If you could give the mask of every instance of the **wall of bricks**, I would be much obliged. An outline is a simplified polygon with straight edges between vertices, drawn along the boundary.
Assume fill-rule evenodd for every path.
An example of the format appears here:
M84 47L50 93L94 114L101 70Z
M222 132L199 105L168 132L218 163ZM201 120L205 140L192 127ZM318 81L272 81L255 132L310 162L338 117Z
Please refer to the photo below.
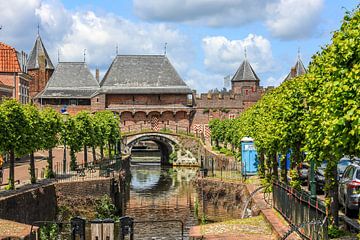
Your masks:
M30 224L36 221L50 221L55 219L58 206L72 204L74 208L78 201L85 199L96 199L106 194L111 194L111 180L108 178L106 179L87 180L82 182L71 182L53 183L48 185L25 191L20 191L17 193L0 199L0 218L23 223Z
M125 94L121 95L117 94L111 94L106 96L106 106L108 107L112 107L124 105L161 105L176 104L185 105L186 107L187 101L187 95L185 94L145 94L139 94L133 95Z
M27 224L31 224L35 221L53 220L56 215L56 211L57 201L55 187L53 184L47 186L41 187L35 189L17 193L11 196L0 199L0 218L10 220Z

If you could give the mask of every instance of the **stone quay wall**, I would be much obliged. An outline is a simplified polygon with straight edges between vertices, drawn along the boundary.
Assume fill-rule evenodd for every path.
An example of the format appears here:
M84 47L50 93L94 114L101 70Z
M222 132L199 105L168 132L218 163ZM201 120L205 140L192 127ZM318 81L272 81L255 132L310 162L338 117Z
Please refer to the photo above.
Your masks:
M82 181L70 182L54 182L44 185L38 186L28 190L17 190L12 194L8 196L0 198L0 218L27 224L31 224L36 221L50 221L55 219L59 207L62 206L69 205L73 208L77 208L77 206L95 202L92 200L97 199L105 194L111 195L111 178L104 178L100 179L91 179Z

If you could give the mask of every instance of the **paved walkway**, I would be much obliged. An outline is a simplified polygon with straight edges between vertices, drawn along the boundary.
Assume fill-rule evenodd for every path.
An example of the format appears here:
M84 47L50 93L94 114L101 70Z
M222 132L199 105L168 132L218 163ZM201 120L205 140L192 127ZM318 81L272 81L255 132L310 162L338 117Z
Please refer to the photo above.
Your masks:
M20 182L15 185L22 185L30 183L29 162L29 157L24 157L15 163L15 180ZM37 179L42 179L44 175L45 170L47 166L47 162L48 152L46 151L40 151L35 153L35 167L36 171ZM53 148L53 163L54 171L60 172L62 171L63 155L63 148ZM3 180L3 184L8 183L9 174L9 170L8 165L5 165L4 170ZM82 150L82 152L76 153L77 159L77 164L83 164L84 155ZM93 158L91 149L88 149L88 162L92 162ZM68 149L67 154L67 169L69 169L70 163L70 153Z
M272 226L272 228L276 233L278 237L283 237L286 233L290 228L289 224L286 221L282 216L265 201L264 196L264 192L262 191L258 191L253 197L252 199L254 204L259 208L262 214L270 225ZM260 188L260 184L255 178L254 183L248 184L246 184L249 193L251 193L255 191L259 186ZM295 233L293 233L288 237L286 238L289 240L298 240L302 239Z

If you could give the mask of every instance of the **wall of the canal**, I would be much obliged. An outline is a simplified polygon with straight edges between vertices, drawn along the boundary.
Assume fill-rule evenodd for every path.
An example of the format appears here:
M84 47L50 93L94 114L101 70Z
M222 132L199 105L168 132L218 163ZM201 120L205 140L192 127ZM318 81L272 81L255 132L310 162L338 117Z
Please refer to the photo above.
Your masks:
M50 221L55 219L59 209L63 206L74 209L81 209L82 206L90 207L95 205L95 201L104 195L109 195L116 204L115 198L118 197L120 187L115 184L115 179L108 177L109 178L86 179L78 181L58 182L55 181L40 185L25 189L21 189L10 192L5 196L0 197L0 218L27 224L31 224L36 221ZM128 159L124 165L128 165ZM118 189L113 189L115 185ZM119 175L121 179L121 171ZM118 178L116 182L120 182Z
M222 181L218 179L206 178L197 178L194 182L198 191L202 194L206 202L210 202L225 209L229 212L234 212L234 217L241 218L242 213L246 203L250 199L250 194L245 184L241 182L232 182ZM249 204L248 209L251 210L251 216L258 216L260 212L259 207L255 205L251 199Z

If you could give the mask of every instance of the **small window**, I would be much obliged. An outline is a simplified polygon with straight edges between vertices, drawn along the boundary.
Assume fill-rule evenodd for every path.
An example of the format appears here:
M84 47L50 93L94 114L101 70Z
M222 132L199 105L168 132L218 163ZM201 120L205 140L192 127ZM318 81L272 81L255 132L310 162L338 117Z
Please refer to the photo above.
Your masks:
M245 90L245 95L248 95L248 90Z
M96 102L99 102L99 98L96 98Z

